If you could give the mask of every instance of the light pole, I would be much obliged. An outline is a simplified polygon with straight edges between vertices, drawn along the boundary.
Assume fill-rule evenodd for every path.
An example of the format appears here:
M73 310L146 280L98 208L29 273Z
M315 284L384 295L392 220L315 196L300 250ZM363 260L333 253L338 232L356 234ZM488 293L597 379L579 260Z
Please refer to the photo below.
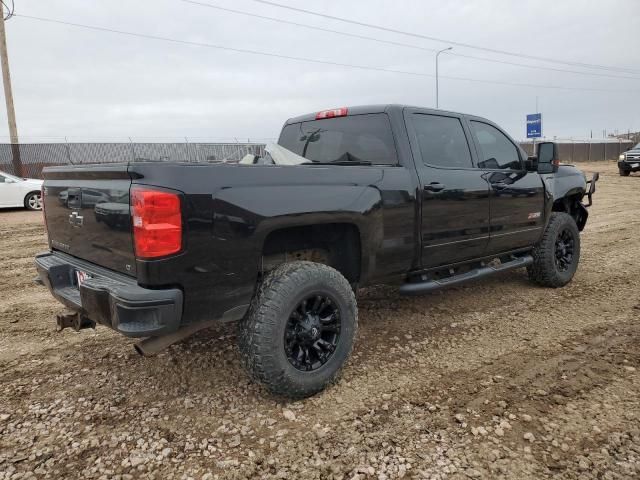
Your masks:
M438 58L440 54L446 51L452 50L454 48L452 47L448 47L437 52L435 57L436 71L436 108L440 107L439 106L439 102L438 95L439 95L438 90Z

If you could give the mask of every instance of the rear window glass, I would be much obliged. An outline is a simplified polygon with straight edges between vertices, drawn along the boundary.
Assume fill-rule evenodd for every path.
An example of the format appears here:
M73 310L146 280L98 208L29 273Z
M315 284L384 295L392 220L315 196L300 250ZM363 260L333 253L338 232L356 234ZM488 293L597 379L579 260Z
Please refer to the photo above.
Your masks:
M312 161L327 162L336 162L361 161L381 165L397 165L397 159L396 150L387 114L367 114L325 119L298 123L285 126L282 132L278 143L289 150Z

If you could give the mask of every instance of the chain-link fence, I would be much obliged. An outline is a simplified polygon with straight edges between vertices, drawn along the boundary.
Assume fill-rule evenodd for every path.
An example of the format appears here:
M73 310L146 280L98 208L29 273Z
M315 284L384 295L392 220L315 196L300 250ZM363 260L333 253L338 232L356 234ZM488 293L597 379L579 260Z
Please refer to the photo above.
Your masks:
M17 176L33 178L42 178L42 168L49 166L56 166L72 164L115 163L134 161L167 161L200 163L237 162L248 154L263 155L265 145L260 143L188 143L183 143L28 143L16 145L8 144L0 144L0 170ZM22 171L17 171L21 164Z
M74 164L113 163L136 161L168 161L201 163L238 162L247 154L263 155L265 145L261 143L197 143L186 142L182 143L25 143L17 145L0 143L0 171L23 177L42 178L42 168L49 166ZM567 163L580 161L615 160L622 153L632 146L632 142L621 141L619 142L557 142L560 160ZM532 153L532 142L522 142L521 145L528 154Z

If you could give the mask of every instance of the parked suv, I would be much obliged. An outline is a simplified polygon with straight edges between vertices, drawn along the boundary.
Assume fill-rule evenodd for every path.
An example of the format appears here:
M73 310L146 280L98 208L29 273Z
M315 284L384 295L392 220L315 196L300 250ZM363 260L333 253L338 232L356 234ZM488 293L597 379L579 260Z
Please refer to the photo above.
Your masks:
M99 323L130 337L147 337L136 346L142 354L150 354L217 322L238 321L240 352L249 374L276 394L297 398L315 394L334 380L351 352L359 320L355 293L358 287L383 283L396 284L402 294L415 295L525 266L531 281L546 287L561 287L571 281L578 267L581 247L579 233L585 226L597 176L589 181L573 166L559 165L554 143L540 143L536 157L528 157L513 139L491 121L471 115L398 105L375 105L322 111L287 120L277 142L262 159L248 155L240 164L134 163L56 167L45 169L44 203L50 250L35 258L40 279L72 313L58 315L58 327L87 328ZM105 203L94 203L95 191L106 195ZM117 215L118 221L108 222L106 214ZM64 203L57 201L61 192L66 192Z

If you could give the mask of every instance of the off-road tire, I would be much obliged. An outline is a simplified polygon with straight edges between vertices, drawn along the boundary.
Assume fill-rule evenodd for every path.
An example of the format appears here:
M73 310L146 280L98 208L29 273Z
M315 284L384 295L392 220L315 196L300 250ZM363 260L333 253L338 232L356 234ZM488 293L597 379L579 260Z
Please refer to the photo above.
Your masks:
M629 176L631 172L628 170L619 169L619 175L622 176Z
M295 399L308 397L322 390L335 380L351 352L357 329L357 305L353 291L348 281L336 270L326 265L305 261L284 263L267 274L259 286L246 316L239 324L238 343L243 364L252 378L265 386L273 394ZM290 317L301 301L308 296L317 294L330 296L338 307L340 319L340 335L335 349L327 361L315 371L302 371L293 366L287 357L284 335Z
M561 212L553 212L542 238L533 251L533 264L527 267L529 279L542 286L554 288L562 287L571 281L577 269L580 256L580 236L578 228L573 218L568 214ZM573 250L573 259L566 271L561 271L556 263L556 242L561 233L565 230L573 236L574 245Z
M42 205L41 192L37 191L28 193L24 200L24 207L29 210L33 210L35 211L42 210Z

